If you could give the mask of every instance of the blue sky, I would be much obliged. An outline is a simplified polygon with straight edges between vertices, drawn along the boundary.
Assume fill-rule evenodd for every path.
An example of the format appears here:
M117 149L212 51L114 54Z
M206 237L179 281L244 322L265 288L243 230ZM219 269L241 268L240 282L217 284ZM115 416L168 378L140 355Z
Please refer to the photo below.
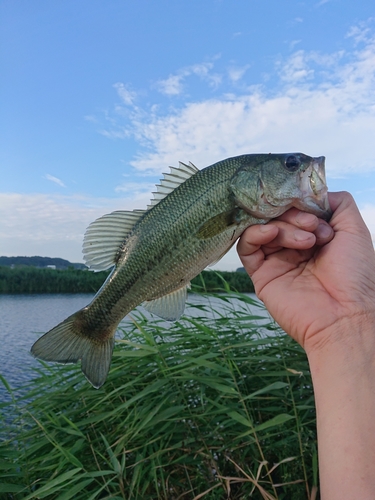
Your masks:
M329 188L333 191L345 189L353 194L375 240L375 6L373 1L349 2L337 0L296 1L292 0L108 0L45 0L21 1L1 0L0 5L1 72L0 175L0 255L43 255L82 262L81 247L85 227L97 217L117 209L145 208L154 186L170 165L177 165L179 160L190 161L202 168L221 159L243 153L301 151L312 156L325 155ZM234 269L240 265L233 251L214 267L221 269Z

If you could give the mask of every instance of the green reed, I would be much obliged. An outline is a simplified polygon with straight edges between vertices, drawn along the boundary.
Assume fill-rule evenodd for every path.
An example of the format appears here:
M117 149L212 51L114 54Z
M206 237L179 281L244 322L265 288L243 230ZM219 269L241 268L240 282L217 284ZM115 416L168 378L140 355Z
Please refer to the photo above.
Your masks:
M104 386L96 391L86 382L78 366L41 364L37 377L29 385L25 401L12 401L14 422L3 422L6 437L0 445L0 499L35 499L44 498L60 500L129 499L264 499L313 500L317 491L317 461L314 399L307 359L302 349L283 332L259 306L259 315L253 315L254 301L249 296L228 292L215 296L216 318L208 319L202 310L209 306L195 306L198 317L186 317L171 325L156 319L148 320L139 311L133 314L133 322L117 343L109 376ZM231 304L232 298L241 301L236 310Z

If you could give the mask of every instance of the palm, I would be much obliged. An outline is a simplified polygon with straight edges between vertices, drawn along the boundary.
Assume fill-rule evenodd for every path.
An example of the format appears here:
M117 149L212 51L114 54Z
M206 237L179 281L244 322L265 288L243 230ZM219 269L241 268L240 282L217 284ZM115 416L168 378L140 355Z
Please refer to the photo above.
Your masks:
M270 312L284 330L288 333L304 347L306 340L336 321L341 313L341 306L338 298L340 288L346 286L340 283L339 275L335 277L335 271L329 268L321 258L321 253L325 248L312 251L302 251L286 249L274 253L269 256L260 270L253 274L253 279L258 296L263 301Z

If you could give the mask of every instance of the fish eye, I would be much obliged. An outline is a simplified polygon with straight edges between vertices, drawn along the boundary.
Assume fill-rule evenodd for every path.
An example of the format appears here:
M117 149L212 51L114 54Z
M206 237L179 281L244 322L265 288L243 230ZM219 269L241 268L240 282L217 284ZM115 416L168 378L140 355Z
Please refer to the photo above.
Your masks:
M290 155L286 158L285 163L285 165L286 169L290 172L294 172L298 170L301 164L301 162L298 157L297 157L294 155Z

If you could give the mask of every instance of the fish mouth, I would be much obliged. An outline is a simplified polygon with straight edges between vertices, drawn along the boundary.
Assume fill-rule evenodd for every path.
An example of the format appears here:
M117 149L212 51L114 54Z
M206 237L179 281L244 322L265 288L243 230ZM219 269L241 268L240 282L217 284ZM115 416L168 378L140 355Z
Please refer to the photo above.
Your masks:
M301 173L301 187L303 203L304 207L297 207L303 210L307 209L312 213L322 219L329 221L332 215L332 211L329 203L325 172L325 156L314 158L309 167Z

